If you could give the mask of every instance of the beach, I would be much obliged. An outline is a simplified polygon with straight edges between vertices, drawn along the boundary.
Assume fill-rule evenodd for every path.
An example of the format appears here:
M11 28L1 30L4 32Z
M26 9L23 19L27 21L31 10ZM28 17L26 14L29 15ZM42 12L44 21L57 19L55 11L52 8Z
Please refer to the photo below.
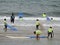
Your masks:
M0 21L0 44L3 45L29 45L27 44L32 45L41 45L39 44L44 45L57 45L58 44L59 45L60 43L59 44L60 40L59 36L60 32L60 29L59 31L60 27L59 25L60 25L59 21L60 23L60 20L50 21L52 22L44 20L40 20L40 21L43 25L44 26L44 30L42 30L43 34L42 32L41 36L47 36L47 29L50 27L48 26L52 26L54 30L53 29L54 33L54 38L50 39L44 38L40 38L40 40L36 40L35 38L26 38L26 36L34 36L33 32L36 30L35 25L35 20L31 20L30 18L30 20L26 20L26 19L22 21L21 21L18 19L15 20L14 27L18 30L16 31L11 30L8 28L7 32L4 32L3 27L4 29L3 23L3 19L1 20L0 18L1 23ZM9 19L7 19L7 22L11 25L13 24L11 24ZM27 17L26 16L26 18L27 18ZM43 19L43 18L42 17L42 19ZM57 26L57 24L58 24L58 25Z

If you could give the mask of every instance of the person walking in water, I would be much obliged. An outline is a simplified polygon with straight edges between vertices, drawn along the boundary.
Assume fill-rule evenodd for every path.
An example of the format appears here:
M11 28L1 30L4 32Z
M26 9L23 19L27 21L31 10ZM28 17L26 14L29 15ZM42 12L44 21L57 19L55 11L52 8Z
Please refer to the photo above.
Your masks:
M11 23L14 23L15 17L13 12L11 18Z
M48 37L47 37L48 39L50 35L51 37L51 39L54 35L52 27L49 27L48 32Z
M47 17L46 13L43 13L42 15L45 19Z
M39 29L39 25L40 25L39 19L36 19L36 29Z
M43 30L43 26L40 22L39 19L36 19L36 29L39 29L39 25L41 29L42 30Z
M6 33L7 30L7 26L6 17L4 20L4 29Z

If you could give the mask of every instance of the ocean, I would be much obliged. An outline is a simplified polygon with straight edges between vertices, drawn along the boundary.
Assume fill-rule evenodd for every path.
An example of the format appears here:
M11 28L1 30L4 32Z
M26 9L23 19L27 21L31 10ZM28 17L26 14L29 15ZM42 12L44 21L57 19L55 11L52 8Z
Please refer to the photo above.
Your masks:
M60 17L60 0L0 0L0 16L5 16L3 15L10 16L12 12L17 16L19 12L20 14L22 12L25 18L26 17L42 17L42 13L46 13L48 15L46 16L56 17Z
M60 0L0 0L0 45L28 45L26 44L33 45L58 45L56 44L60 45ZM50 39L44 38L39 39L41 40L32 39L28 39L24 37L25 36L34 36L33 32L36 30L35 23L37 18L38 19L39 19L41 24L43 25L44 30L42 30L42 35L39 36L47 36L47 30L51 25L53 28L54 34L54 38ZM14 25L12 26L14 27L18 30L16 31L14 31L9 28L8 28L7 32L4 32L4 28L3 30L4 26L4 24L3 19L6 18L7 20L7 24L12 25L10 26ZM12 13L13 12L16 17L15 16L15 20L14 24L10 24L12 23L10 21L10 17ZM52 16L53 20L45 20L47 19L42 17L42 13L46 13L47 17L48 15L50 19ZM20 20L18 17L19 12L20 13L23 13L23 17L24 15L23 20ZM22 39L21 36L23 36ZM18 38L19 36L20 38ZM9 17L6 17L7 16ZM40 27L39 28L40 30Z

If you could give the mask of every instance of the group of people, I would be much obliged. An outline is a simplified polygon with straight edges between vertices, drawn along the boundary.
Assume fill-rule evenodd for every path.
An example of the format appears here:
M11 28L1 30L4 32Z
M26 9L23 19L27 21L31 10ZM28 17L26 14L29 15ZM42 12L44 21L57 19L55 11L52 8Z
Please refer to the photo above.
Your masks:
M43 27L41 23L40 24L39 19L37 19L36 22L36 31L34 31L34 33L36 36L37 41L39 39L40 39L39 35L40 36L42 32L40 28L39 30L39 25L41 29L42 28L43 30ZM48 29L47 33L47 37L48 39L51 35L51 39L54 35L52 26L51 25Z
M39 19L36 19L36 31L34 31L34 33L36 35L36 39L41 39L39 37L41 35L42 31L41 31L43 28L42 24L39 22ZM53 28L50 26L48 30L48 35L47 38L49 38L49 36L51 35L51 39L53 37ZM10 17L11 23L14 23L14 19L15 19L14 13L12 13L12 16ZM7 31L7 22L6 22L6 18L4 19L4 26L5 28L4 29L5 30L5 33ZM39 26L40 26L40 29L39 29ZM41 30L40 29L41 29Z
M4 19L4 27L5 33L7 30L7 22L5 17ZM13 12L10 18L11 23L14 23L15 17Z

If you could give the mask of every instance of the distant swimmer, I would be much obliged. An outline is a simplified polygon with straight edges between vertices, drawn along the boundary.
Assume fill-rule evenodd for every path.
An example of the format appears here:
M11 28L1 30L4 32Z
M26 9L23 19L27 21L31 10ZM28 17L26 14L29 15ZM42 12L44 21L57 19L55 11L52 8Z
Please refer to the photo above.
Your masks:
M48 37L47 37L48 39L50 35L51 37L51 39L54 35L52 27L49 27L48 32Z
M7 26L6 17L4 20L4 29L6 33L7 30Z
M19 12L21 13L18 13L19 19L21 21L23 21L23 14L24 16L23 12Z
M38 29L39 30L34 31L35 36L36 34L36 39L39 40L40 39L39 35L40 36L42 32Z
M43 29L43 25L40 23L39 19L36 19L36 29L39 29L39 25L41 29Z
M51 21L53 21L53 18L51 18Z
M45 19L46 17L46 13L43 13L42 15Z
M20 21L23 21L23 17L21 16L19 16Z
M15 17L13 12L11 18L11 23L14 23Z

